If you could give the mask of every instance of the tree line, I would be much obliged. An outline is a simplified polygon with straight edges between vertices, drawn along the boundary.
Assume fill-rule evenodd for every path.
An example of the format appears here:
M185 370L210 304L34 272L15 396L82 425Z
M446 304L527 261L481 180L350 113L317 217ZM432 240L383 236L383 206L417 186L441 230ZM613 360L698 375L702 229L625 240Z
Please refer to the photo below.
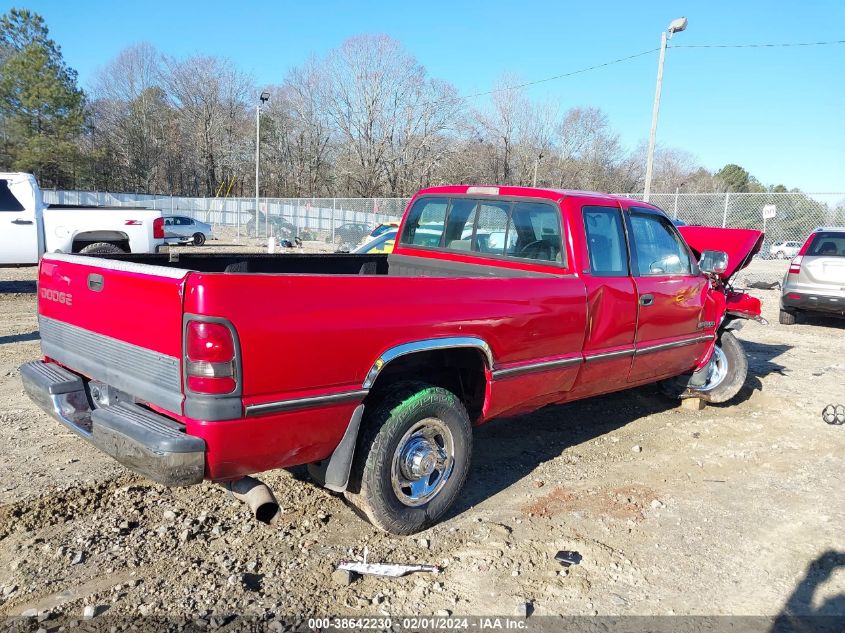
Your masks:
M44 187L200 196L254 196L255 118L259 92L266 89L271 96L261 112L261 195L271 197L402 197L424 186L449 183L537 185L615 192L642 192L645 167L645 145L626 149L601 108L577 107L562 111L556 104L529 99L516 76L501 76L485 106L477 107L460 97L456 86L432 76L399 42L385 35L361 35L349 39L323 57L313 57L289 71L278 85L260 87L229 60L213 56L171 57L144 43L130 46L107 63L84 91L78 85L76 72L66 64L42 17L25 9L12 9L0 18L0 170L32 171ZM701 166L692 154L679 149L657 148L652 191L786 191L785 186L765 187L738 165L728 165L714 173Z

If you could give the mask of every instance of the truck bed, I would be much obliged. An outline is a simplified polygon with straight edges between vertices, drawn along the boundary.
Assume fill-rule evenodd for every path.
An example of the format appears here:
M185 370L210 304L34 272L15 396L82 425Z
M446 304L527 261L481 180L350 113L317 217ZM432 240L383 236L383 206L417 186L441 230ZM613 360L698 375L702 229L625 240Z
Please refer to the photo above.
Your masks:
M387 275L389 268L386 254L356 255L343 253L333 254L273 254L215 253L164 253L153 254L97 255L99 259L107 259L208 273L224 272L229 273L285 273L289 274L348 275L362 274L369 275Z

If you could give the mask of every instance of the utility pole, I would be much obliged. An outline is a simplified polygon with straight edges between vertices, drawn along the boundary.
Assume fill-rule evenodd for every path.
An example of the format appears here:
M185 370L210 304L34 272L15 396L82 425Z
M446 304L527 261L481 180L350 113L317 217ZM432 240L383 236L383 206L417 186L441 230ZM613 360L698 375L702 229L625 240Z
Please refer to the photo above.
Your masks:
M270 94L268 91L263 91L260 95L259 101L256 107L256 133L255 156L255 237L258 237L258 228L260 216L259 211L259 163L260 141L260 110L262 105L269 100ZM268 220L265 216L265 234L267 231Z
M532 187L536 187L537 181L538 165L540 161L543 157L543 153L541 151L538 155L535 161L534 170L533 176Z
M668 40L674 33L684 31L687 26L687 19L683 17L671 22L667 30L661 33L661 39L655 95L653 107L648 149L644 191L643 197L644 201L649 202L650 193L653 170L653 163L656 140L656 134L660 103L665 55Z

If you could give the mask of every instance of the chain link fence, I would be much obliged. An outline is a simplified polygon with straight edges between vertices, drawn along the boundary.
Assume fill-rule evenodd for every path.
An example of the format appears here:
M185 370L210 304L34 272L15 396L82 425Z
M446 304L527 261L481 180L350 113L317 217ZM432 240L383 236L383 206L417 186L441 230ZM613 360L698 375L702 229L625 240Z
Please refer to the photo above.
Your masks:
M211 224L216 229L227 227L226 235L232 234L231 229L245 237L266 237L270 235L341 243L346 235L387 222L397 222L401 217L410 198L260 198L257 224L254 198L201 198L122 193L44 190L44 202L50 204L158 208L165 214L188 216ZM845 226L845 193L661 193L651 195L650 202L686 224L759 229L767 233L761 255L769 257L773 243L789 241L802 242L816 226ZM763 208L774 206L774 218L763 220ZM640 199L639 194L624 194L631 198Z

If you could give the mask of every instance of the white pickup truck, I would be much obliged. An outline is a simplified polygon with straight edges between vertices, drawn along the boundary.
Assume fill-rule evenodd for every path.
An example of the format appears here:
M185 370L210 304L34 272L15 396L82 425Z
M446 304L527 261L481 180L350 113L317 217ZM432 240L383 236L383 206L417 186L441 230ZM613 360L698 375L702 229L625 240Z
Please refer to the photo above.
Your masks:
M164 220L160 210L121 207L73 208L45 207L40 189L33 175L22 173L0 173L0 266L34 265L45 252L64 253L157 253L164 243Z

